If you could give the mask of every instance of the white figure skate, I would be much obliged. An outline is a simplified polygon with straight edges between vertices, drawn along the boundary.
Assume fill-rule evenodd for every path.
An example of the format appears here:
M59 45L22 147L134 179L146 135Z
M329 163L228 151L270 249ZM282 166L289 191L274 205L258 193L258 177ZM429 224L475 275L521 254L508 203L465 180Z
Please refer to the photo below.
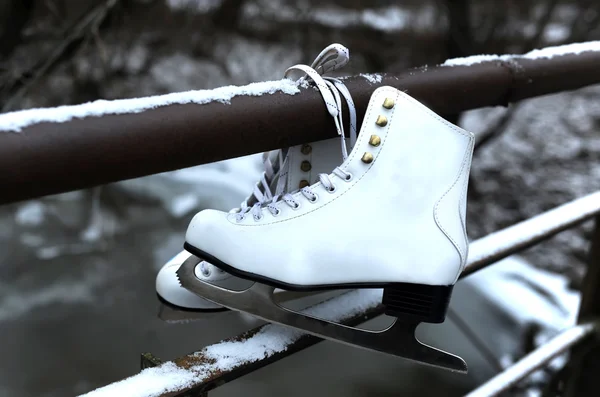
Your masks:
M248 217L211 210L199 212L188 226L185 246L190 252L237 276L255 281L251 288L238 292L201 282L186 261L177 272L184 288L231 309L246 312L268 321L294 327L323 338L403 357L418 362L459 372L467 372L466 363L459 357L423 344L415 339L414 332L420 322L439 323L444 321L452 289L466 262L468 246L465 225L466 195L474 141L473 135L449 123L414 99L391 86L376 89L369 103L357 142L349 156L329 174L321 174L317 183L293 193L274 198L270 204L252 208ZM366 331L307 316L281 307L273 301L273 288L302 291L344 288L382 288L385 313L398 319L390 328L379 332Z
M261 179L256 185L252 194L245 199L239 207L229 212L244 216L255 206L260 206L273 198L273 192L279 194L308 186L318 180L319 173L328 172L340 162L339 140L333 138L279 150L263 154L263 161L265 170ZM158 316L167 321L181 321L204 317L203 313L227 310L223 307L205 299L182 288L176 276L176 271L186 259L195 260L195 274L197 278L230 289L237 290L249 287L252 283L242 278L234 277L204 260L194 257L188 251L183 251L165 264L156 277L156 290L161 306ZM350 148L356 140L356 115L351 96L339 80L328 77L321 77L322 74L338 69L347 64L349 57L348 49L338 44L332 44L321 52L310 67L303 65L297 65L286 71L286 77L291 71L298 70L305 73L313 80L323 97L339 131L341 127L341 93L347 103L350 117ZM279 289L275 291L279 301L285 301L308 295ZM343 152L348 149L344 145Z

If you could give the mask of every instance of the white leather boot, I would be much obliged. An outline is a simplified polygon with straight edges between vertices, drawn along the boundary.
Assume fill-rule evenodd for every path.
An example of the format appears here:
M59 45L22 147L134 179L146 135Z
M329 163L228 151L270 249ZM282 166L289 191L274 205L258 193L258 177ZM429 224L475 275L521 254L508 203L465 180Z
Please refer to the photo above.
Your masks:
M263 158L265 169L261 180L257 182L253 191L242 203L240 207L229 211L237 216L245 216L255 205L259 206L273 198L273 192L280 193L297 190L316 182L320 172L328 172L341 161L340 146L340 139L334 138L283 149L264 154ZM334 118L338 132L342 132L340 93L348 104L350 119L350 147L356 140L356 116L352 99L343 85L338 80L321 75L344 66L349 60L348 49L338 44L332 44L324 49L316 58L311 66L297 65L289 69L286 73L296 70L303 72L315 83L323 98L330 113ZM188 251L182 251L162 267L156 277L156 289L158 297L162 304L160 315L165 320L193 319L191 312L181 316L173 311L183 312L214 311L225 310L222 306L213 303L181 287L175 273L183 262L192 256ZM195 274L198 279L234 290L249 286L248 280L235 277L212 265L209 261L197 259ZM298 295L278 290L280 301L288 300ZM347 141L342 138L343 152L347 151Z
M468 246L465 227L466 195L474 141L473 135L446 121L406 94L391 87L381 87L373 93L356 143L346 160L327 174L321 174L318 182L293 193L274 198L270 204L253 208L246 217L212 210L202 211L195 216L187 230L185 247L196 255L235 275L277 288L306 291L343 288L384 288L383 302L385 312L414 327L421 322L443 323L452 288L466 263ZM382 347L375 341L355 342L362 338L346 330L326 331L322 321L313 323L271 310L249 307L243 294L225 294L225 290L198 282L182 267L179 275L182 284L192 291L233 309L241 308L264 319L296 327L319 336L410 358L414 360L459 371L467 370L462 359L420 344L407 354L407 340L395 347ZM252 299L261 299L263 292L257 291Z

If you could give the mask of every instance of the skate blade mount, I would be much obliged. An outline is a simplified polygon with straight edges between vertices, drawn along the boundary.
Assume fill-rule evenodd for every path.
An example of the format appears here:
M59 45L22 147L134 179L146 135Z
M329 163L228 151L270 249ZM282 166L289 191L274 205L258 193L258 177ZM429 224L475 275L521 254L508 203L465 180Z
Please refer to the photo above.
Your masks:
M404 358L419 363L456 372L467 373L467 366L464 360L457 356L421 343L415 336L415 331L419 323L405 323L397 320L389 327L380 331L373 331L360 329L313 317L287 309L277 304L273 296L274 287L255 282L249 289L241 291L233 291L199 280L195 275L194 269L199 260L192 255L180 267L176 273L182 286L192 292L215 303L237 311L245 312L268 322L275 323L294 328L321 338L368 350L376 351Z
M231 311L225 307L219 308L203 309L181 308L159 299L159 307L157 315L158 318L165 322L175 324L202 321L210 321ZM276 294L277 300L279 302L286 302L308 297L312 295L323 294L323 291L300 292L298 291L283 291L283 290ZM201 262L201 260L197 260L196 265Z

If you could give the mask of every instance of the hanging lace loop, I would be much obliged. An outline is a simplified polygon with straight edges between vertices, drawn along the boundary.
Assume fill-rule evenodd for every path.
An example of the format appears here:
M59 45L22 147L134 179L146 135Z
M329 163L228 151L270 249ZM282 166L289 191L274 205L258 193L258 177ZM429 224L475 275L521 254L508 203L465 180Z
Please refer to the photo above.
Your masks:
M349 53L348 48L340 44L334 43L325 48L315 59L311 65L312 68L318 73L322 75L338 69L346 65L349 61Z

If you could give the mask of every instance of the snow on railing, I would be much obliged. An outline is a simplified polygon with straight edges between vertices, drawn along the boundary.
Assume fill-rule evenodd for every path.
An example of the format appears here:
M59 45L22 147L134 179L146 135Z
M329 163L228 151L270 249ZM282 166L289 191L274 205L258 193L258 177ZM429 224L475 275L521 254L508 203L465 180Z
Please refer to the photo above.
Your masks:
M0 140L0 184L3 188L0 204L65 192L270 150L334 137L336 133L318 91L282 79L274 82L256 83L241 87L224 87L212 90L200 90L144 98L92 102L87 104L46 109L34 109L0 115ZM488 56L447 61L443 66L417 68L393 75L385 74L364 74L343 79L356 103L359 124L373 90L384 85L401 89L444 116L487 106L505 105L519 100L600 83L600 42L591 42L542 49L524 55ZM74 168L79 172L64 172Z
M578 55L584 52L600 52L600 41L592 41L590 42L576 43L558 46L548 47L541 49L536 49L525 54L519 55L478 55L461 58L450 59L444 62L441 66L468 66L483 62L496 61L511 61L521 59L527 59L531 60L540 59L549 59L560 56L571 55Z
M239 96L260 96L279 92L290 95L301 93L298 84L288 79L283 80L252 83L244 86L227 86L209 90L199 90L175 93L141 98L125 99L109 101L105 100L98 100L78 105L62 106L54 108L37 108L0 114L0 131L20 132L24 128L41 123L62 123L71 121L75 119L83 119L91 117L100 117L109 115L134 114L157 108L171 105L194 104L200 105L215 102L226 104L230 104L232 98Z
M173 396L189 392L205 392L317 343L322 339L285 327L269 324L249 331L244 334L207 347L195 353L143 370L137 375L88 393L86 397L125 395L137 397ZM549 238L560 232L600 214L600 191L593 193L470 243L468 263L461 278L469 275L508 256ZM358 324L383 313L381 303L381 290L354 290L309 308L306 312L317 316L350 324ZM590 333L591 329L583 327L571 332L551 346L562 343L565 337L573 342ZM522 368L520 379L533 370L530 359L516 368ZM550 347L534 355L539 365L541 356L546 360L554 356L548 354ZM513 369L509 378L516 379Z

